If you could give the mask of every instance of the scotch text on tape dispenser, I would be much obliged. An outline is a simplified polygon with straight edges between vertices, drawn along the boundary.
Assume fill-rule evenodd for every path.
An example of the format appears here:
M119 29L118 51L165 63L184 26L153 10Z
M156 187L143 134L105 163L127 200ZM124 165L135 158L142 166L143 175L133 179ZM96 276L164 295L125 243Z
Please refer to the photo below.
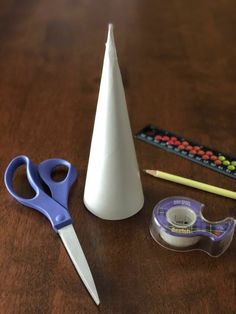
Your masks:
M150 227L151 234L155 241L164 247L172 250L179 251L201 250L214 257L221 256L229 246L232 240L234 234L235 222L234 218L230 217L218 222L211 222L205 219L202 214L203 204L195 200L185 197L178 196L167 198L159 202L155 207L153 211Z

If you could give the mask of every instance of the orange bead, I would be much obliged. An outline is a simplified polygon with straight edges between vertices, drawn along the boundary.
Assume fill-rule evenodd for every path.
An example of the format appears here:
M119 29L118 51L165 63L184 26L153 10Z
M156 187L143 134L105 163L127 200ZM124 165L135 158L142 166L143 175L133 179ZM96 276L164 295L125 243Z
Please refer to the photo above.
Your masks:
M200 150L196 153L200 156L201 156L205 154L205 152L201 150Z
M186 150L192 150L194 148L190 145L189 144L186 148Z
M215 155L211 155L213 156L210 156L210 159L213 161L217 160L217 157Z
M184 150L185 148L185 146L183 145L179 145L178 148L180 150Z

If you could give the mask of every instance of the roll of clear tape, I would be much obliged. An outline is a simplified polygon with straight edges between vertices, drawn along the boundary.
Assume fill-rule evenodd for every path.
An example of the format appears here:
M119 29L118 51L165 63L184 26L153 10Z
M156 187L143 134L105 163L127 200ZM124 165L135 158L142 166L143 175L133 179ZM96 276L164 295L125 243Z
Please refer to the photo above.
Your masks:
M227 218L218 222L211 222L206 220L202 215L202 209L204 205L190 198L175 196L177 197L171 197L163 200L156 205L153 211L150 227L150 232L155 241L164 247L172 250L179 251L201 250L212 256L220 256L228 247L233 238L235 222L234 223L234 218Z
M197 243L200 239L200 237L182 237L174 236L165 232L162 228L160 231L160 235L163 240L170 245L177 248L184 248L189 247Z

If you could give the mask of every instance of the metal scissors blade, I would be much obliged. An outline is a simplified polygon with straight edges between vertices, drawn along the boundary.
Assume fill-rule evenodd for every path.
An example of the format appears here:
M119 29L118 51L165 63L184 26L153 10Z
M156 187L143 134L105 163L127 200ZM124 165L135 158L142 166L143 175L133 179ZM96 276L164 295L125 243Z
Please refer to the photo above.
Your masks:
M47 217L53 227L54 231L58 232L75 267L78 273L89 292L97 305L100 303L94 281L88 264L73 227L71 218L67 207L69 191L77 176L75 167L65 160L61 159L49 159L44 161L38 166L32 163L27 156L22 155L13 159L8 166L5 172L5 184L10 194L19 202L27 206L37 210ZM29 183L35 192L35 196L33 198L29 199L24 198L15 193L13 185L13 178L15 170L19 167L24 164L26 165L26 172ZM68 168L68 172L66 177L63 181L55 182L51 177L52 172L55 167L61 165ZM46 194L43 187L42 182L46 184L50 190L52 197Z
M58 232L67 251L80 277L96 304L99 306L100 302L96 288L90 269L80 244L78 238L72 225L68 225L68 226L62 228L58 230Z

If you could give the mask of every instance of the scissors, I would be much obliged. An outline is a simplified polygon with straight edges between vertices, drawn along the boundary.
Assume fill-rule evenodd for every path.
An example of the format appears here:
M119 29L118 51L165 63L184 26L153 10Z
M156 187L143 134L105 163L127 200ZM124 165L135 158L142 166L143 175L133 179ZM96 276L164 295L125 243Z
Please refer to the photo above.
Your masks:
M48 218L55 232L59 234L66 249L80 277L96 304L99 305L100 302L94 281L88 264L72 224L72 220L68 210L68 199L69 191L72 185L76 181L77 173L75 167L67 161L62 159L49 159L42 162L38 165L33 164L27 156L21 155L12 160L6 169L4 179L7 190L16 200L22 204L37 210ZM35 192L35 196L32 198L24 198L15 193L13 186L13 176L17 168L22 165L26 165L26 174L30 185ZM66 177L62 181L57 182L52 179L51 175L56 166L65 166L68 170ZM51 197L46 193L43 187L43 183L47 185L51 193Z

